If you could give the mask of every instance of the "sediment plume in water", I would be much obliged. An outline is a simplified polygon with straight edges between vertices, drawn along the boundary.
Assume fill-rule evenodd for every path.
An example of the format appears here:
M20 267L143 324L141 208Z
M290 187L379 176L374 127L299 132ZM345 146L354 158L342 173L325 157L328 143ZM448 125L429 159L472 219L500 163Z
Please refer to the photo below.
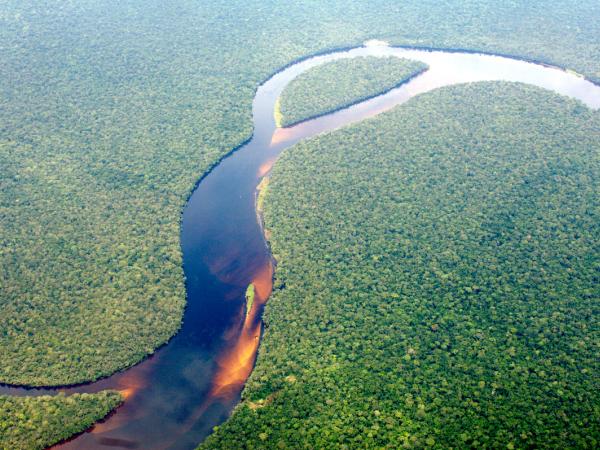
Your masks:
M252 281L255 289L254 301L250 310L245 316L242 328L238 336L217 359L218 369L214 377L213 383L209 397L227 396L233 387L236 393L245 382L253 369L258 348L262 326L260 314L272 291L273 265L270 263L261 269ZM245 312L245 305L243 311Z
M204 401L186 421L182 426L180 432L184 433L191 428L213 403L220 401L228 402L236 398L252 371L256 360L262 328L261 312L272 292L274 268L272 262L268 262L264 267L260 269L252 281L255 291L254 301L250 310L246 312L246 304L241 304L240 315L244 319L238 333L230 337L223 350L216 359L217 370L214 374L210 390Z

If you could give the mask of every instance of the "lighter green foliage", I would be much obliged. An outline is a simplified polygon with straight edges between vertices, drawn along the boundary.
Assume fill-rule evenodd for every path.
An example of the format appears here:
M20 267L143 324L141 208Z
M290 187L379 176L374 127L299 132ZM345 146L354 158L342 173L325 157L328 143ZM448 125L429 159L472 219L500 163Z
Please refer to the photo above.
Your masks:
M63 395L34 397L12 397L0 396L0 450L31 450L42 449L87 429L95 422L103 418L123 401L119 393L111 391L104 391L96 394L77 394L67 397Z
M247 288L246 291L245 295L246 303L246 315L247 313L248 315L252 308L254 302L255 296L255 287L253 283L250 283Z

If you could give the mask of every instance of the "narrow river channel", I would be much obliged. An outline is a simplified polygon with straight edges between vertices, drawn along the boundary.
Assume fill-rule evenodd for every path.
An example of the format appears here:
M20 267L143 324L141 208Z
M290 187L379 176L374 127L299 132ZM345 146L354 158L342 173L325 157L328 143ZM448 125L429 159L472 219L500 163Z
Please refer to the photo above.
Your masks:
M128 370L92 384L62 389L66 394L113 389L121 390L127 396L124 405L102 423L72 440L57 446L66 449L94 449L111 448L140 449L192 449L210 433L212 428L225 420L239 401L242 388L253 367L259 345L262 309L270 294L273 266L255 211L256 188L283 150L304 139L357 122L391 109L417 95L439 87L461 83L494 80L515 81L539 86L580 100L592 108L600 108L600 87L574 74L559 69L504 57L469 53L394 48L383 45L368 45L363 47L313 57L297 63L276 74L258 88L253 105L254 134L251 141L226 158L200 182L184 211L181 234L188 303L181 331L152 357ZM276 128L273 112L276 101L287 84L307 69L332 60L368 55L381 56L389 55L422 61L429 65L429 70L394 90L346 109L284 129ZM0 386L0 394L17 395L40 395L53 393L58 390L28 389ZM247 318L244 297L246 288L252 281L256 287L256 300Z

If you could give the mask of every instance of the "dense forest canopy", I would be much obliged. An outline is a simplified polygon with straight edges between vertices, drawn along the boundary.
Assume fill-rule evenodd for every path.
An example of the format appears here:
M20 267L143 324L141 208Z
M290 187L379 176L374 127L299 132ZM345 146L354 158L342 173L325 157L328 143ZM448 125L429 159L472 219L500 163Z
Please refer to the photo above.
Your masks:
M311 69L301 74L286 87L277 103L275 112L276 120L278 126L288 127L303 121L329 113L383 93L407 81L427 69L427 65L421 62L393 57L377 57L371 56L337 60Z
M476 49L507 53L568 66L595 79L600 79L599 7L596 1L532 1L507 4L479 0L440 2L312 2L238 1L200 3L191 0L174 2L125 0L104 2L86 0L75 2L8 0L0 8L0 105L0 160L1 172L0 214L2 314L0 318L0 376L2 382L38 385L76 383L106 375L140 360L178 330L185 300L178 231L181 209L196 180L223 155L251 134L251 101L257 85L271 73L295 59L330 48L354 45L374 36L397 44Z
M373 37L388 40L391 44L472 49L503 53L562 65L600 81L600 7L596 0L543 0L507 2L472 0L390 2L386 1L212 1L110 1L5 0L0 6L0 272L0 382L35 385L59 385L93 380L134 364L172 336L180 325L185 297L179 238L180 213L195 182L221 157L251 135L251 101L258 83L289 62L320 51L354 45Z
M206 441L202 448L589 448L600 445L599 333L600 193L600 114L575 101L526 85L497 82L443 88L418 97L386 114L287 149L274 167L264 202L264 217L277 267L274 293L265 310L265 331L256 365L235 414Z
M12 397L0 396L0 450L34 450L46 448L77 433L82 432L100 419L104 418L107 414L121 403L122 397L118 392L106 391L95 394L77 394L67 397L62 395L34 397Z

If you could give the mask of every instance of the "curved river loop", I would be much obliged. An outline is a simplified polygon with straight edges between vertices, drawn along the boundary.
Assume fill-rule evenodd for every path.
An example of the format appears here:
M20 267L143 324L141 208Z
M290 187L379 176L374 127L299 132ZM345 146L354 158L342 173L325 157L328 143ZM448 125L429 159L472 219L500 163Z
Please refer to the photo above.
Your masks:
M439 87L470 82L501 80L527 83L578 99L592 108L600 108L600 87L571 72L511 58L484 54L399 48L392 48L379 41L369 41L362 47L315 56L296 63L275 74L258 88L253 104L254 133L251 140L222 161L198 184L183 213L181 236L188 302L181 331L150 358L127 370L88 385L53 389L30 389L0 386L0 395L40 395L57 393L95 392L105 389L119 389L127 399L117 411L85 433L57 446L66 449L138 448L143 449L192 449L210 433L212 428L225 420L239 401L243 386L254 365L262 329L261 314L272 288L273 262L255 210L257 187L282 151L300 141L371 117L395 107L420 94ZM274 106L286 85L298 75L315 66L338 59L359 56L394 56L422 61L430 67L427 71L391 91L342 110L283 129L275 127ZM245 291L250 282L255 284L256 295L251 310L246 314Z

